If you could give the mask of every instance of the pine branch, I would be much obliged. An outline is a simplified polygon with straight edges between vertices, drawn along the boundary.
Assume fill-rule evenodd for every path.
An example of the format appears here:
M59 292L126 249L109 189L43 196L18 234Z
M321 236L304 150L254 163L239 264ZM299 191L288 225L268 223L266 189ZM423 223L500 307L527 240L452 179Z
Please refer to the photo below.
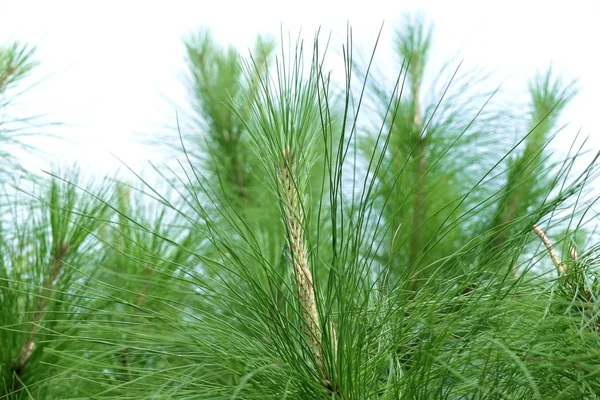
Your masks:
M566 264L562 262L560 258L554 249L551 242L543 231L539 226L534 225L532 229L541 240L545 246L549 253L553 263L557 270L559 276L563 276L568 273L568 269Z
M37 66L37 62L32 59L36 49L23 44L15 43L10 46L4 47L5 48L0 47L0 94L4 94L6 91L25 77Z

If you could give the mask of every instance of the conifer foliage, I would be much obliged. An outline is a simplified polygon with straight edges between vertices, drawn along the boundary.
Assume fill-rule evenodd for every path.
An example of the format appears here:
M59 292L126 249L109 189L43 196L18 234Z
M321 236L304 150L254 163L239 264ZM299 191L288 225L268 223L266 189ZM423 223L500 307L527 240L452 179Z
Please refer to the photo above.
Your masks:
M176 168L156 166L159 185L133 171L131 181L91 180L74 168L26 177L27 184L14 185L8 176L21 168L8 149L23 139L10 123L10 104L20 82L35 69L34 50L17 44L0 48L0 126L3 218L0 227L0 399L592 399L600 397L600 291L594 186L598 171L595 156L584 165L582 146L551 152L561 112L576 93L573 83L565 83L551 70L531 78L528 112L497 102L494 91L485 91L476 76L457 65L439 70L429 62L434 42L433 28L422 18L410 16L394 32L399 69L396 77L381 77L376 73L377 48L368 61L354 58L351 28L338 58L332 57L331 44L317 35L313 43L284 41L282 45L260 36L250 54L219 45L207 29L185 40L191 113L181 117Z

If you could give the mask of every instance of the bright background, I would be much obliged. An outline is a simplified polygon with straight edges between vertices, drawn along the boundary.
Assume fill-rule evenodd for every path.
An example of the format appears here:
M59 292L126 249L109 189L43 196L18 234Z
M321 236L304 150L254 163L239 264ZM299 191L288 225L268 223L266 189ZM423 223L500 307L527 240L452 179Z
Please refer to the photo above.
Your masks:
M65 126L44 128L46 132L63 136L66 141L38 140L48 157L32 156L23 161L34 168L47 168L53 164L80 164L84 168L103 173L113 172L122 166L112 152L137 171L149 159L161 163L161 155L141 145L138 139L140 135L156 135L169 129L175 123L175 111L188 104L183 79L185 69L183 39L203 26L211 27L219 42L233 44L243 51L253 44L257 33L270 33L279 38L280 30L296 32L299 28L311 35L320 26L323 32L333 32L333 44L337 51L344 40L348 21L354 28L354 43L368 51L384 21L383 41L379 49L394 68L394 58L390 48L393 29L405 11L421 11L434 26L432 67L438 66L448 57L458 54L467 67L482 67L493 72L493 82L518 100L526 93L528 79L551 64L565 78L578 80L579 95L564 112L563 122L571 122L568 132L576 133L581 127L584 135L590 137L588 148L600 149L599 120L595 119L600 107L600 65L597 42L600 37L600 7L597 1L381 1L145 1L0 1L0 44L17 40L38 46L37 59L42 63L34 75L35 86L21 99L16 110L23 115L43 115L43 121L59 121Z

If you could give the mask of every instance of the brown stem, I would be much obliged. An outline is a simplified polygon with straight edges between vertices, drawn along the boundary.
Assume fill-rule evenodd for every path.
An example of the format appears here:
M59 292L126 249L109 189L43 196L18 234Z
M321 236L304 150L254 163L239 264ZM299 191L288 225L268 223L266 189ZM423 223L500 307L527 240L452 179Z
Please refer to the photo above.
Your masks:
M20 358L14 369L19 371L21 375L35 347L35 338L40 328L40 323L44 318L47 312L47 305L52 294L55 282L62 269L62 262L68 251L68 245L63 243L58 249L53 258L50 271L45 277L38 295L39 299L34 310L33 325L30 332L28 341L23 346L20 353Z
M10 77L14 74L15 70L15 66L9 65L0 76L0 94L4 91L6 83L8 82Z
M559 276L566 275L568 271L566 264L562 262L560 258L554 249L552 244L546 235L540 227L534 225L532 229L536 233L543 243L547 249L549 253L553 263L557 269Z

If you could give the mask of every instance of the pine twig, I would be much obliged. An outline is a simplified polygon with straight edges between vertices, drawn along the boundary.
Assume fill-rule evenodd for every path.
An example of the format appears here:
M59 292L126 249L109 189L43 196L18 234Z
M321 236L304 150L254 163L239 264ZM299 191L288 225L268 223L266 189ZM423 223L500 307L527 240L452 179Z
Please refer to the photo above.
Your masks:
M47 304L56 280L62 269L62 262L68 251L68 246L64 243L59 249L58 253L53 258L52 267L43 282L39 293L40 299L35 308L34 318L35 323L30 332L28 341L23 346L21 352L21 356L16 368L22 371L27 363L28 360L33 352L35 345L35 338L40 328L39 324L44 318L47 312Z
M547 249L549 253L553 263L557 269L559 276L563 276L567 274L568 270L567 265L563 263L558 255L554 249L552 244L547 236L539 226L534 225L532 229L538 236Z
M301 204L300 194L297 187L297 182L294 178L296 174L296 166L294 154L288 150L283 151L284 164L279 176L282 180L285 221L289 236L289 240L299 297L302 309L302 314L305 324L305 332L311 344L313 354L316 360L318 369L325 375L322 359L322 352L320 322L314 291L313 277L308 264L308 250L306 246L303 229L304 216Z
M566 263L562 262L552 245L552 244L541 228L534 225L533 228L534 232L538 235L548 250L554 264L559 272L559 276L563 276L567 274L568 270ZM573 246L570 246L570 257L575 261L579 261L579 256L576 250ZM590 288L585 285L584 290L586 297L589 302L594 302L594 300L591 293Z

